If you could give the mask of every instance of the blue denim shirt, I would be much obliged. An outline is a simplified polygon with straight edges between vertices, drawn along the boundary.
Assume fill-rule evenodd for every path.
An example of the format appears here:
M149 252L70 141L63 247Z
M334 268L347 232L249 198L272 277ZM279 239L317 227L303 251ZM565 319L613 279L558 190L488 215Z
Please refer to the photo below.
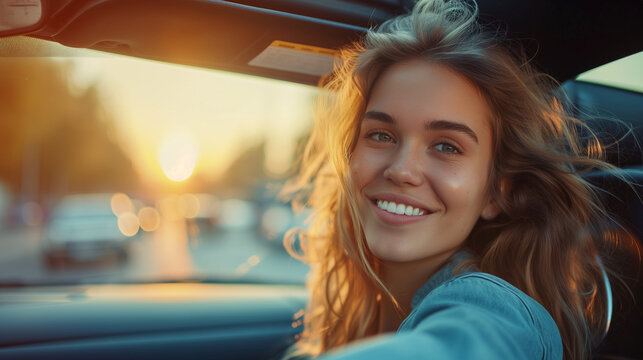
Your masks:
M459 252L419 289L412 300L412 311L399 327L396 334L383 335L354 343L336 352L330 352L319 358L324 360L373 359L562 359L562 341L556 324L544 307L512 285L494 275L473 271L465 271L453 276L455 267L470 256L467 252Z

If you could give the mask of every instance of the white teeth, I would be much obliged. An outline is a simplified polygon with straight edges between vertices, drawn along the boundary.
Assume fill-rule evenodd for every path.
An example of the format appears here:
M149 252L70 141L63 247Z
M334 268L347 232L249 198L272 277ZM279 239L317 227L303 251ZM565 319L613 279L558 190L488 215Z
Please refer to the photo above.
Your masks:
M396 209L395 212L396 213L401 215L404 214L405 210L405 205L403 204L398 204Z
M397 204L393 202L384 201L380 200L377 200L377 205L379 208L391 213L400 214L398 215L416 216L423 215L424 211L405 204Z

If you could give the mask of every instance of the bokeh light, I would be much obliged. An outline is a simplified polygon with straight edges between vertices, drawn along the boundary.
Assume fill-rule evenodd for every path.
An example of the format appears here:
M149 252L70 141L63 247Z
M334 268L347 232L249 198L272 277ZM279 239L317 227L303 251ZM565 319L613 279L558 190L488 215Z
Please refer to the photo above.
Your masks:
M155 208L151 207L144 207L139 210L138 215L138 219L141 229L147 232L156 231L160 225L160 214Z
M134 213L134 206L129 196L123 193L115 193L111 198L110 203L112 211L116 216L120 216L121 214L128 213Z
M199 214L200 210L200 203L198 198L193 194L182 194L178 199L178 208L181 215L185 218L191 219L195 217Z
M261 257L258 255L254 254L249 257L246 261L242 263L236 268L235 272L237 276L242 276L249 272L252 268L261 262Z
M248 258L248 263L250 266L254 266L258 264L260 262L260 258L256 255L253 255Z
M130 212L126 212L118 215L118 226L120 231L126 236L131 237L137 234L139 229L139 224L138 217L134 213Z

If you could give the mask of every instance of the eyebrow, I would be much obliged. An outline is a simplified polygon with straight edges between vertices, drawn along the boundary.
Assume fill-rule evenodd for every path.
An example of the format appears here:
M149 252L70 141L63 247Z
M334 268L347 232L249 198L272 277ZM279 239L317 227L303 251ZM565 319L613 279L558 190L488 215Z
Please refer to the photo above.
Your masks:
M425 124L425 130L447 130L460 132L468 136L477 143L480 143L476 134L469 126L459 123L446 120L436 120L434 121L427 121ZM396 122L392 116L386 113L377 111L368 111L363 115L363 120L376 120L391 124L395 124Z

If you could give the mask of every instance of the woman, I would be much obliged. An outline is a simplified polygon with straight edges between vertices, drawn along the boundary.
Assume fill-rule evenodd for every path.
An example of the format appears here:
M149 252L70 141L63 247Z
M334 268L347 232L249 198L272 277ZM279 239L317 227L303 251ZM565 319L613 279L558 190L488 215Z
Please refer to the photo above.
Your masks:
M610 225L608 216L601 212L594 189L577 175L592 168L610 168L600 160L601 146L595 139L581 146L576 131L584 125L564 114L562 104L554 95L555 83L516 58L476 22L477 8L460 1L420 1L410 15L399 17L368 33L363 42L343 52L343 62L329 79L299 175L284 191L315 210L309 230L299 233L300 257L312 265L308 285L312 295L304 320L304 329L292 354L316 356L373 335L384 334L373 341L362 342L334 354L340 358L489 358L586 359L605 328L606 294L598 252L605 247L603 233ZM291 246L297 233L290 236Z

